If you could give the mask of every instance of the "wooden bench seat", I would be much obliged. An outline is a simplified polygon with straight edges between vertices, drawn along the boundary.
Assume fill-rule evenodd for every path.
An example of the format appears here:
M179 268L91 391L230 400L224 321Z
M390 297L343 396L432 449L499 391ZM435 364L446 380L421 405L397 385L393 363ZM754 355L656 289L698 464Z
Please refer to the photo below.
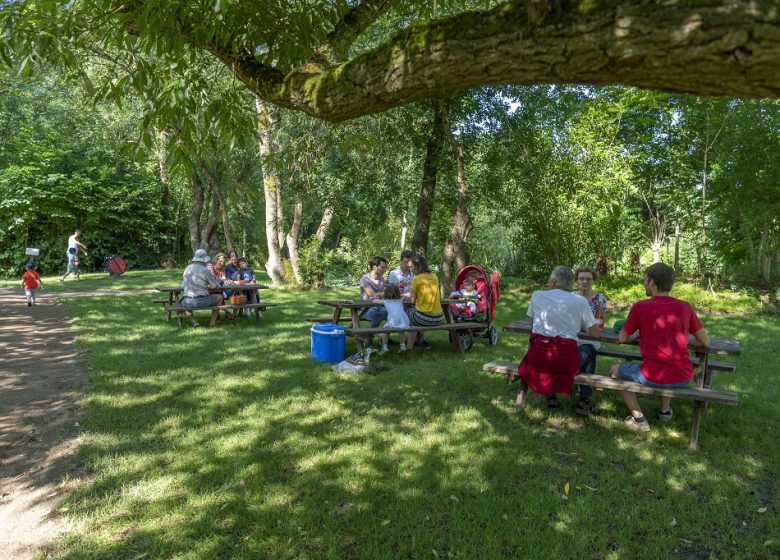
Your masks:
M333 317L331 316L329 317L307 317L306 320L307 322L318 323L333 323ZM344 322L345 323L351 323L352 319L348 316L338 318L340 323Z
M279 306L279 304L261 302L255 303L239 305L224 304L215 306L191 308L189 307L182 307L178 305L170 306L166 305L164 308L167 313L176 313L180 330L183 327L183 323L182 318L187 311L200 311L207 310L212 311L216 309L229 311L236 310L247 310L265 311L266 308ZM255 314L256 323L260 322L260 313Z
M698 433L702 416L708 402L735 406L739 404L739 395L734 392L694 387L676 388L655 388L630 381L613 379L607 376L594 374L578 374L575 378L575 384L588 385L600 389L629 391L634 393L687 399L694 401L694 411L691 422L691 428L689 448L693 449L697 448ZM509 382L515 379L519 364L505 361L493 361L483 365L484 371L504 374ZM516 405L516 410L521 411L524 405L524 392L521 388Z
M618 358L630 361L638 361L643 359L639 352L625 350L603 346L597 350L597 354L601 356ZM735 363L731 362L723 362L708 360L707 367L709 370L735 372L737 367ZM694 357L691 361L694 367L699 367L699 359Z
M360 348L366 345L372 336L378 334L389 333L423 332L447 330L451 333L461 331L469 331L484 328L484 324L476 322L457 322L453 323L445 323L433 326L411 326L404 328L393 327L357 328L351 327L345 328L345 333L355 338ZM451 340L455 349L459 352L463 351L462 343L459 336L452 336Z

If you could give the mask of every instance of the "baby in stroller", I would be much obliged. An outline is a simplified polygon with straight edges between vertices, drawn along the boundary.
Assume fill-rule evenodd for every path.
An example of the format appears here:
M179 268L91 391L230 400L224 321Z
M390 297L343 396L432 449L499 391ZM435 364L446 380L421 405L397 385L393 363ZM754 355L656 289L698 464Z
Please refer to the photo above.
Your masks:
M477 316L477 305L476 300L480 299L481 295L475 287L475 275L469 275L464 278L461 290L451 291L450 298L468 298L466 301L453 304L452 309L457 317L465 319L471 319Z

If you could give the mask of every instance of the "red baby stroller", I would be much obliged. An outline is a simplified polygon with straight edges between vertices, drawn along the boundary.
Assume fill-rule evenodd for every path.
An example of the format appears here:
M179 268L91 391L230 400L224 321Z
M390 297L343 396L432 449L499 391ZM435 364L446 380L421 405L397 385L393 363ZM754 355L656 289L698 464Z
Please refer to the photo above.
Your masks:
M468 350L472 347L474 336L485 337L491 346L495 346L498 341L498 331L492 324L496 305L500 297L500 274L494 271L489 275L482 267L475 265L466 265L457 274L455 284L456 291L463 289L464 281L468 276L474 280L474 289L478 295L475 306L469 306L462 304L451 303L448 308L455 322L473 322L482 323L479 327L472 330L462 331L457 331L457 336L461 336L461 344L464 350Z

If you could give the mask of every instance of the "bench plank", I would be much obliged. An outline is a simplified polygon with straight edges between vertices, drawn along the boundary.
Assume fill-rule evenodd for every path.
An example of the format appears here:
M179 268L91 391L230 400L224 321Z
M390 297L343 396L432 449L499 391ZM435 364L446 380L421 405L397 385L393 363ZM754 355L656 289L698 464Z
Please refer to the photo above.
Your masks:
M575 378L575 383L592 386L597 388L679 398L686 398L693 401L694 408L691 421L689 448L693 450L697 449L699 429L707 403L711 402L735 406L739 404L739 395L733 392L694 387L678 388L672 389L651 387L630 381L613 379L602 375L580 373ZM516 373L519 364L505 361L493 361L483 365L484 371L506 374L508 382L512 379ZM524 410L528 388L526 384L521 381L521 387L516 400L516 413Z
M412 326L404 328L390 327L362 328L346 328L345 333L351 335L369 335L386 333L421 332L440 330L463 330L480 329L484 328L484 324L475 322L461 322L457 323L444 323L440 325L432 326Z
M603 347L597 350L597 354L601 356L611 357L635 361L642 360L642 356L639 352L635 352L611 348ZM736 372L737 364L730 362L721 362L709 360L707 363L708 369L719 371ZM698 358L694 357L691 360L694 367L698 367L700 362Z
M183 329L183 324L182 317L189 311L201 311L206 310L210 311L217 310L223 310L230 311L235 310L254 309L258 311L265 311L266 308L279 306L279 304L259 302L261 303L256 303L237 305L224 304L215 306L191 308L187 307L182 307L178 305L174 306L165 305L164 310L170 314L176 312L179 329ZM256 323L260 323L260 313L255 314Z

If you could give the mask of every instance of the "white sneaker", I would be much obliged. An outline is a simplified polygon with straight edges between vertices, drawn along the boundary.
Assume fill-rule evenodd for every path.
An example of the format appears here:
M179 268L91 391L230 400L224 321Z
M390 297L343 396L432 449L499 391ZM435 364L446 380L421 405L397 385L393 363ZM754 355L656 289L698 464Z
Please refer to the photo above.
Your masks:
M407 351L407 348L405 343L403 342L399 344L398 354L399 353L403 353Z
M381 349L380 354L385 354L389 352L389 348L387 345L383 345Z

